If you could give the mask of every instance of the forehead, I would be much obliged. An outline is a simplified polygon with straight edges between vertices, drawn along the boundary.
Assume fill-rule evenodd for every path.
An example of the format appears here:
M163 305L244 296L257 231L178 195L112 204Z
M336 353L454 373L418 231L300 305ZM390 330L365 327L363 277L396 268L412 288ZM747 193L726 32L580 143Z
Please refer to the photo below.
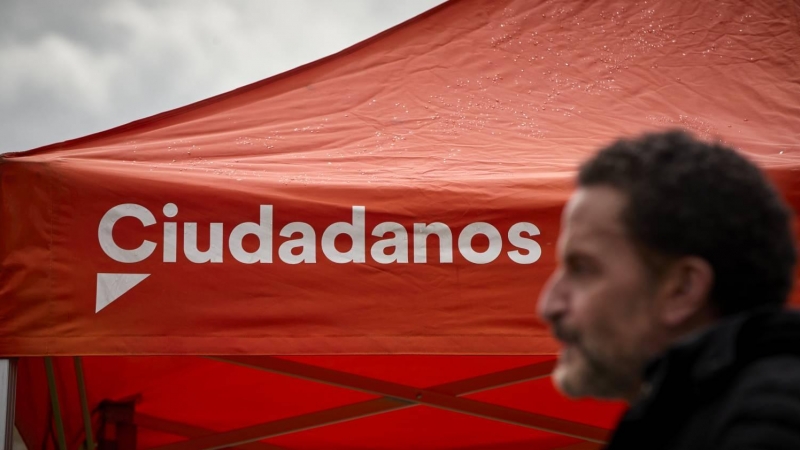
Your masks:
M625 195L612 187L599 186L593 187L580 188L575 192L566 205L562 219L562 245L575 245L584 243L604 246L617 245L622 241L627 241L627 234L622 219L622 214L627 202Z

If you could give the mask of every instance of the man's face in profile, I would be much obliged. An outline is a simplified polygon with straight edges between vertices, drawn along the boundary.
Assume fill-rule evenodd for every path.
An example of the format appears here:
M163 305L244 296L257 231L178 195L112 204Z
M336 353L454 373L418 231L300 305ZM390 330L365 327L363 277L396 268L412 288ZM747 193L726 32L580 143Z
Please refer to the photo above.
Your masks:
M579 189L571 198L564 211L558 246L558 266L542 291L538 307L540 316L552 326L553 333L564 344L553 377L556 385L565 394L572 397L629 398L638 391L642 369L650 355L648 342L655 324L652 308L656 282L630 238L621 219L627 199L620 191L609 187L599 186Z

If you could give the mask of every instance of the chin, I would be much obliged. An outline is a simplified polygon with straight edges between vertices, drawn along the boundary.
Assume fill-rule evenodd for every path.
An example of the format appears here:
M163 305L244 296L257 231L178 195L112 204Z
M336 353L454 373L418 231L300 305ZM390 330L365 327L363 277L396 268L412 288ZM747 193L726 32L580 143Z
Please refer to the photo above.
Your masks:
M586 388L586 383L582 382L579 370L575 365L575 361L569 362L564 361L560 359L551 376L553 383L557 390L565 396L571 398L579 398L591 395Z
M567 397L575 399L590 397L595 398L604 398L608 397L603 381L605 378L604 373L596 372L590 364L581 350L574 346L566 346L561 352L556 366L551 376L556 389Z
M551 376L553 383L557 390L565 396L573 399L588 398L586 397L605 400L618 400L627 398L626 394L632 392L633 383L628 383L625 377L614 376L610 373L592 370L587 361L574 352L570 352L560 355L558 362Z

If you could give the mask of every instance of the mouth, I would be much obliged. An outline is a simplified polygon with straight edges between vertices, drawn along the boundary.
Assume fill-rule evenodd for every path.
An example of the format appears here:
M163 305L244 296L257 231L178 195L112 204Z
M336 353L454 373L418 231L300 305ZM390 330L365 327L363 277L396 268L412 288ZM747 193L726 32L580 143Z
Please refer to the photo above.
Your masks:
M557 365L563 368L572 367L583 359L582 352L579 346L573 342L567 341L565 342L561 342L561 347L557 357Z
M553 334L556 340L564 347L568 347L576 345L578 341L578 339L575 333L570 333L560 327L553 327Z
M562 326L554 326L552 329L553 336L558 341L561 347L558 360L562 363L567 363L575 358L577 353L580 353L580 342L576 333L569 331Z
M577 343L573 340L569 339L558 339L557 337L557 340L561 346L561 348L566 350L567 349L574 347Z

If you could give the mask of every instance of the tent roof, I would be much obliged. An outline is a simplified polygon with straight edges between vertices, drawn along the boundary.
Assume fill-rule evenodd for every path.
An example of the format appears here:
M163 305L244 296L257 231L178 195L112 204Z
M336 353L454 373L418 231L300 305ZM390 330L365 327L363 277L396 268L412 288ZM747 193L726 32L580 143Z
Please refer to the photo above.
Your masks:
M797 133L785 133L786 127L795 125L797 111L784 100L800 96L797 77L797 5L789 1L752 5L741 2L701 5L608 1L590 5L571 2L556 6L550 2L453 0L339 53L267 79L209 99L96 134L26 152L18 156L114 158L131 149L131 139L143 145L189 140L196 145L237 144L240 149L224 155L216 148L207 152L221 157L241 155L267 157L279 154L336 149L349 156L366 154L402 165L401 150L419 146L485 146L516 161L523 148L536 161L583 156L575 150L594 151L597 144L645 129L681 126L709 138L721 138L751 153L768 156L798 145ZM321 172L332 172L317 160L303 162ZM786 157L761 159L767 166L780 164ZM407 138L387 146L392 137ZM529 174L540 166L525 166ZM564 169L574 170L574 159ZM193 159L177 157L176 163Z

